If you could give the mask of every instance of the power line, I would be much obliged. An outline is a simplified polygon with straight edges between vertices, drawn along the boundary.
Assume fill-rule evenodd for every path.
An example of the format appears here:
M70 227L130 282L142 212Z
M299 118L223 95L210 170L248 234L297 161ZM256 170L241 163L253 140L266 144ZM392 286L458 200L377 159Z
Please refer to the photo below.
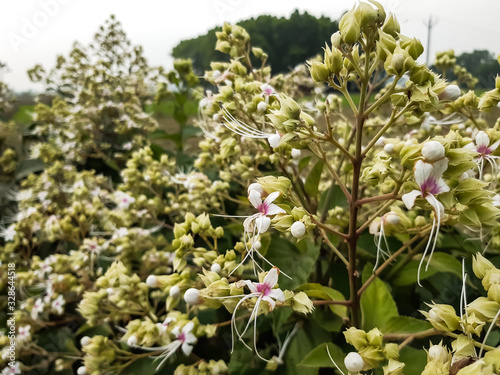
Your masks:
M432 28L436 25L438 20L431 15L430 14L426 23L424 20L424 24L427 28L427 45L426 60L426 64L429 65L430 61L430 50L431 38Z

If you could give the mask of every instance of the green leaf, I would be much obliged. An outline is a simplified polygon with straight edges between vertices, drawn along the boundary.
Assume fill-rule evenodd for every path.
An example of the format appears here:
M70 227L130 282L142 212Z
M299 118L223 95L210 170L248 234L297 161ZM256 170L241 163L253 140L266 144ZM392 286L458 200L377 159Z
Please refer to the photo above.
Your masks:
M308 165L311 158L311 156L308 156L301 159L298 164L299 169L299 173L300 172Z
M316 163L307 176L304 188L305 188L305 192L311 197L316 197L318 193L318 188L323 168L323 160L322 162L321 160Z
M317 347L307 354L305 358L297 366L302 366L318 368L323 367L331 367L336 368L335 364L332 361L328 355L327 346L331 357L344 373L347 373L347 369L345 368L344 361L345 354L343 352L338 346L332 343L323 343Z
M420 280L426 279L439 272L448 272L453 274L460 278L462 270L461 263L456 258L449 254L440 252L435 252L433 255L427 271L425 271L425 265L428 260L424 260L424 264L421 269L420 276ZM415 260L410 262L401 269L393 280L393 284L400 286L410 285L417 282L417 276L420 260Z
M187 126L183 128L183 132L182 137L185 142L187 139L200 136L202 133L201 129L199 127L191 126Z
M281 274L279 280L279 284L282 289L292 290L307 280L314 267L317 258L319 254L319 250L320 246L308 239L301 240L296 246L287 240L274 235L273 234L266 258L293 279L291 280Z
M362 328L367 331L373 328L382 326L392 318L398 316L397 306L392 296L383 281L378 278L376 278L367 288L361 296L360 303L362 318Z
M400 350L400 356L399 360L405 364L404 370L405 374L421 374L424 369L427 362L427 354L424 350L418 349L413 348L409 346L406 346Z
M385 324L380 327L380 330L384 333L415 333L424 331L432 328L432 325L427 321L414 318L406 316L397 316L389 319Z
M301 285L296 290L303 291L311 298L313 298L331 301L345 301L345 298L342 293L336 290L322 285L317 283L309 283ZM329 305L332 312L333 312L342 318L347 317L347 307L340 305Z

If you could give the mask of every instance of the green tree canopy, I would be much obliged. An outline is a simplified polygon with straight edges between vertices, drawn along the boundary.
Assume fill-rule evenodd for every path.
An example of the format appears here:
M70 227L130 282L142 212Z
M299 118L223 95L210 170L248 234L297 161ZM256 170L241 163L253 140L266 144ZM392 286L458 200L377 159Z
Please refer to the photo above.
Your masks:
M324 16L318 18L305 12L301 14L297 9L289 18L264 15L239 22L238 24L244 27L252 37L252 45L263 49L269 56L269 62L274 73L285 72L319 52L317 46L329 41L331 35L338 30L338 22ZM173 50L172 55L176 58L191 58L196 72L201 74L210 68L209 62L220 60L225 56L213 48L216 41L215 32L222 29L218 27L210 30L206 34L193 39L181 41Z

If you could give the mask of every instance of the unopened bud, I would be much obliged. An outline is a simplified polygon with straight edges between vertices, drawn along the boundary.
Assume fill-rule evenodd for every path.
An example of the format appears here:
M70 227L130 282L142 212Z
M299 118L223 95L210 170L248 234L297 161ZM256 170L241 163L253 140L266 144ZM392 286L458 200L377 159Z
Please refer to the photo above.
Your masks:
M80 366L77 370L77 375L85 375L87 374L87 370L85 366Z
M433 162L439 160L443 158L445 154L445 150L443 146L440 142L436 141L428 141L430 142L426 142L422 148L422 154L426 160L426 161Z
M395 213L394 212L390 212L385 215L385 220L387 224L395 225L399 224L400 220L399 216Z
M267 109L267 104L263 101L262 101L258 103L257 107L257 111L263 113L261 112L265 112Z
M273 149L278 147L281 139L281 136L277 133L268 137L268 142L269 144Z
M291 155L293 159L297 159L300 158L301 154L301 150L300 149L292 148L291 153Z
M221 272L221 268L220 264L216 263L214 263L211 267L211 271L217 273L217 274Z
M472 265L474 274L480 279L483 279L488 271L495 269L495 266L488 260L482 255L479 253L475 253L477 254L473 257L473 261Z
M359 372L363 369L364 365L364 362L362 357L356 352L351 352L344 358L344 363L348 371L351 372L355 373Z
M180 290L179 286L175 285L171 287L169 291L169 296L176 298L180 297Z
M294 238L299 238L303 237L306 231L306 228L303 222L299 221L293 223L290 229L291 231L292 236L296 237Z
M149 275L146 280L146 284L151 288L153 288L157 286L157 279L155 275Z
M327 81L330 74L329 70L325 64L314 60L309 62L309 68L311 75L311 76L315 82L323 82Z
M90 341L90 337L89 336L85 336L81 338L80 343L82 347L86 346L88 345Z
M447 349L441 345L434 345L429 348L428 355L429 353L429 359L432 361L439 361L445 364L448 360L449 354Z
M134 346L136 345L138 340L136 336L134 335L133 335L128 338L127 343L130 346Z
M200 293L198 289L194 288L190 288L185 292L184 297L184 299L187 304L192 305L196 305L200 303Z
M460 88L456 85L448 85L438 96L439 100L442 101L453 101L457 99L461 96L461 92Z

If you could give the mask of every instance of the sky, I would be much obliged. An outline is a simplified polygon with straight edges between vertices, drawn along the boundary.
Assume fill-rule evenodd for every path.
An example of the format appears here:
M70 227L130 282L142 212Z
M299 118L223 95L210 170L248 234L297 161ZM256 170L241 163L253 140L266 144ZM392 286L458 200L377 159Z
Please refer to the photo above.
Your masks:
M88 44L99 27L110 14L115 14L122 24L133 44L142 46L151 65L161 65L169 68L172 64L171 50L182 40L195 37L224 22L234 23L238 21L263 14L288 17L295 9L308 12L316 16L325 15L337 20L341 14L353 6L355 0L250 0L143 0L139 1L121 0L32 0L12 1L2 0L0 4L0 62L6 63L8 67L0 72L0 80L5 80L14 91L40 91L44 88L29 81L26 71L37 64L50 68L54 66L57 54L68 54L75 40ZM431 63L436 52L452 48L458 54L476 49L488 49L496 55L500 54L500 31L496 26L500 9L500 0L378 0L387 10L395 13L400 23L403 34L420 39L427 49L427 28L425 24L431 16L434 20L430 50Z

